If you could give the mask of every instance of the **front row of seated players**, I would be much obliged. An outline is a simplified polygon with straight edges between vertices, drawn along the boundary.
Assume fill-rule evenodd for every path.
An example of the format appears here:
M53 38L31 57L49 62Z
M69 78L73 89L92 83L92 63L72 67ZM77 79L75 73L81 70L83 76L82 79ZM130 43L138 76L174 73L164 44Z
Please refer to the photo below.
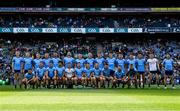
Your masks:
M22 81L22 85L23 83L26 89L28 85L32 85L33 88L44 87L50 88L50 87L52 84L54 88L66 88L70 85L72 85L75 87L79 86L77 85L83 85L81 86L86 87L90 86L94 88L109 87L116 87L121 83L123 84L123 88L126 83L125 80L125 76L122 70L121 71L121 67L118 67L117 71L115 73L113 70L109 69L109 67L108 63L105 63L104 68L101 70L98 63L95 63L95 65L93 69L90 68L90 64L87 63L85 67L86 68L82 68L80 63L77 63L77 64L76 68L72 68L70 63L69 62L67 68L65 68L62 61L60 61L58 67L54 67L53 65L53 61L50 61L49 63L49 67L45 68L44 65L43 61L39 63L39 67L34 71L31 69L30 68L24 76L24 78Z

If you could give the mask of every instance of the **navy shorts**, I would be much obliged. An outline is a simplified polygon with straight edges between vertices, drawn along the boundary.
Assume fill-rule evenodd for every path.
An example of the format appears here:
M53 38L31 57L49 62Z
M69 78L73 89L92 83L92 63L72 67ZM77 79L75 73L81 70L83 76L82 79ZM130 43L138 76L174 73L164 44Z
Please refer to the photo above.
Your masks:
M145 74L145 72L143 71L138 71L138 74Z
M171 76L173 75L173 71L165 71L165 74Z
M20 73L22 71L18 70L14 70L15 73Z

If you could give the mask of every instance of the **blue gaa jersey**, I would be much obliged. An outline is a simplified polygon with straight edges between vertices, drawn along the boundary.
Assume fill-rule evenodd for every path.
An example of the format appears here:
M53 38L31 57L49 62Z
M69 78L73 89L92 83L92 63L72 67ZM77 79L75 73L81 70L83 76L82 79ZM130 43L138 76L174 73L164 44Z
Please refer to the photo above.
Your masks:
M53 58L50 60L52 60L55 67L58 67L59 60L60 61L62 60L59 58Z
M108 69L103 68L101 74L102 74L106 77L109 77L111 73L111 69L108 68Z
M122 71L125 72L125 67L126 61L123 59L116 59L116 65L121 67Z
M70 57L69 59L69 57L65 57L64 59L65 67L67 68L68 67L68 63L72 64L71 65L71 68L73 66L74 62L74 58Z
M21 68L21 63L23 62L23 58L21 57L14 57L13 56L12 63L14 66L14 70L19 70L20 72Z
M173 59L164 59L162 65L163 63L163 67L164 66L166 71L172 71L173 70L173 66L174 62Z
M33 63L33 59L30 57L26 58L25 57L23 61L24 63L24 70L32 69Z
M93 70L95 77L99 77L99 76L101 73L101 69L99 68L93 68Z
M56 69L58 77L63 77L64 71L65 71L65 67L64 66L62 67L56 67Z
M26 77L29 81L30 80L36 75L33 73L32 74L26 73L25 75L25 79Z
M35 69L37 69L38 68L40 63L42 60L43 59L34 59L33 61Z
M105 60L104 58L96 58L95 61L99 64L99 68L102 69L103 69Z
M48 76L51 78L55 76L55 74L56 68L54 67L49 67L47 68L48 74Z
M84 68L84 70L83 70L86 74L87 77L90 77L92 71L90 67L90 69Z
M49 58L44 58L43 60L45 68L47 68L49 66L49 62L52 60Z
M43 78L44 74L45 76L46 68L44 67L40 68L40 67L36 69L36 74L38 77Z
M83 67L84 69L85 60L83 59L77 59L75 60L76 64L79 63L80 63L82 69Z
M90 65L91 70L94 66L94 62L95 62L94 58L88 58L85 60L87 61L85 62L90 64Z
M121 78L125 76L125 75L123 71L118 72L120 71L116 71L115 74L115 75L117 79Z
M76 76L79 78L83 77L82 76L83 68L75 68Z
M114 58L108 58L106 59L109 65L109 68L112 70L116 69L115 68L115 63L116 59Z
M144 59L137 59L136 61L137 71L140 72L145 72L145 68L146 60Z
M128 72L130 69L130 65L133 64L133 68L136 72L137 71L136 66L136 60L134 59L129 59L127 60L128 68Z

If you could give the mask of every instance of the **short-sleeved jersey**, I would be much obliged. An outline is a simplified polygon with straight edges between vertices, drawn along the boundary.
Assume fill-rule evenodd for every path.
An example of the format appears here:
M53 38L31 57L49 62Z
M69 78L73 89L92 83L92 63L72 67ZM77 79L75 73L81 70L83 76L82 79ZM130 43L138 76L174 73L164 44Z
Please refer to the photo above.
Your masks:
M13 57L12 61L13 67L14 65L14 70L21 70L21 65L23 61L23 58L21 57Z
M39 77L43 77L45 75L46 69L45 67L40 67L36 69L36 75Z
M90 64L90 68L93 68L94 66L94 62L95 62L94 58L88 58L85 60L87 61L85 62Z
M33 63L33 59L30 57L26 58L23 59L24 65L24 70L32 69Z
M59 58L52 58L51 60L53 61L54 67L58 67L58 64L61 59Z
M164 59L162 64L163 64L164 67L166 71L172 71L173 70L173 66L174 62L173 59Z
M99 68L102 69L103 69L105 60L104 58L96 58L95 61L96 62L99 64Z
M136 66L136 60L134 59L129 59L127 60L128 68L128 72L130 69L130 65L134 65L133 66L134 71L137 71Z
M123 59L116 59L116 65L121 67L122 71L125 72L125 67L126 61Z
M66 67L65 72L68 78L69 76L69 78L72 77L74 72L75 72L74 68L67 68Z
M35 75L33 72L32 74L26 73L24 77L28 79L29 80L31 80Z
M69 59L69 57L65 57L64 59L65 67L67 68L68 67L68 63L72 64L71 65L71 68L73 66L74 62L74 58L70 57Z
M159 69L157 67L158 63L157 65L158 60L155 58L151 59L148 59L147 61L148 67L149 65L149 70L152 71L157 71Z
M65 69L64 65L63 67L56 67L56 69L58 77L62 77L64 73Z
M145 71L145 67L146 61L145 59L136 59L136 61L137 71L144 72Z
M45 68L47 68L49 66L49 62L52 60L49 58L44 58L43 60Z
M75 60L76 64L79 63L80 63L81 67L81 68L85 68L84 67L85 60L83 59L77 59Z
M106 61L108 62L109 66L110 69L113 70L115 69L115 65L116 59L114 58L107 58Z
M82 77L83 68L75 68L75 72L77 77Z
M34 59L33 61L35 69L37 69L38 68L41 61L44 61L41 59Z
M98 77L101 73L101 69L99 68L93 68L94 75Z
M56 68L54 67L49 67L46 69L48 72L48 76L52 78L53 76L54 78L55 74Z

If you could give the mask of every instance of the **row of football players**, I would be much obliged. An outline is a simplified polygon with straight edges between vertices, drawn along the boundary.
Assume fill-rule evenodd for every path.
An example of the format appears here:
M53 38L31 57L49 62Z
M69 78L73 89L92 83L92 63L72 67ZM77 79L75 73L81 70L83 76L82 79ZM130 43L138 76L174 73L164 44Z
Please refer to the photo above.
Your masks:
M42 83L48 87L52 81L55 87L61 84L61 85L66 86L69 84L79 85L77 84L80 83L85 86L90 85L94 87L104 87L107 80L108 86L116 87L117 83L123 83L123 88L126 83L129 88L132 82L133 84L134 82L136 89L138 85L143 84L143 88L144 86L145 72L148 72L148 80L149 88L152 81L152 76L155 75L156 79L157 86L159 87L160 82L159 81L160 70L158 61L153 54L149 54L149 59L146 61L140 52L135 60L133 54L130 55L128 60L123 59L123 55L118 53L118 59L114 58L112 53L109 53L109 58L104 59L99 52L97 55L98 56L96 59L92 58L92 54L90 52L88 57L85 61L80 53L77 60L71 57L71 53L67 53L67 57L64 57L63 61L57 57L57 53L54 53L54 57L50 59L48 53L45 54L45 58L41 59L39 54L36 54L36 60L31 58L29 53L27 53L25 58L20 57L20 52L17 51L15 56L12 61L12 67L14 74L14 80L15 88L17 83L23 79L23 82L26 86L29 80L30 81L39 85ZM172 79L173 73L173 66L174 62L168 54L162 63L165 70L164 81L165 87L166 89L166 83L167 77L171 78L172 85L174 89L174 83ZM124 67L127 63L127 68Z

